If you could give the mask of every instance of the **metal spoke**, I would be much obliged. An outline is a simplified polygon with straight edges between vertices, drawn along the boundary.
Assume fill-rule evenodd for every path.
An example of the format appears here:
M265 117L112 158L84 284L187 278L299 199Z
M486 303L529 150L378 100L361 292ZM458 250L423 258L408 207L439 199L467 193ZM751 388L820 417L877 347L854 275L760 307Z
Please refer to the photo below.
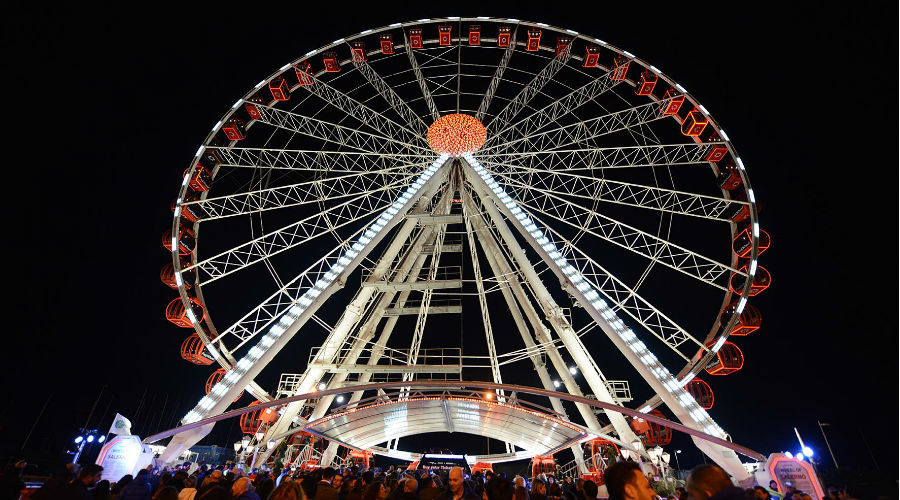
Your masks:
M257 108L263 118L257 121L290 131L321 139L332 143L366 152L382 151L387 154L400 154L407 153L411 150L419 150L426 154L432 152L418 143L414 144L405 142L392 138L368 133L290 112L258 104Z
M533 134L542 128L583 105L595 99L619 84L622 80L611 80L609 70L585 85L556 100L526 117L513 123L508 123L490 136L487 143L488 146L498 143L508 142L516 138Z
M313 173L348 172L358 172L388 168L396 162L404 162L423 159L423 154L383 154L375 152L349 152L306 150L271 148L249 148L208 146L204 149L216 150L220 160L219 167L293 170ZM426 160L433 161L433 157Z
M418 64L413 50L410 45L406 34L404 30L404 47L414 74L418 82L425 102L432 116L433 120L437 120L440 116L440 114L434 103L426 82Z
M660 144L594 148L579 148L544 151L531 151L495 154L480 154L476 155L480 162L490 161L496 164L508 164L512 167L519 168L514 162L527 161L535 161L548 170L556 171L579 170L590 170L697 164L706 164L706 158L713 147L723 145L722 141L706 143Z
M479 155L505 153L514 153L524 150L531 150L544 151L558 149L571 144L585 144L592 139L605 135L666 117L660 110L670 100L664 100L659 103L648 103L587 120L530 135L513 139L506 142L482 148Z
M516 38L517 26L510 35L510 42L506 49L486 91L477 111L475 116L479 121L483 121L486 113L489 108L494 95L502 80L502 77L509 63L509 61L516 47Z
M571 196L593 201L602 201L648 209L715 220L731 222L729 215L731 208L737 204L747 205L749 203L706 195L701 195L674 190L587 176L536 169L522 169L505 174L495 173L497 177L520 189L532 189L546 195L560 195ZM498 165L491 162L482 162L487 167Z
M424 137L428 126L408 105L384 80L366 61L358 60L354 58L353 62L357 69L366 79L391 106L406 122L407 126L420 137Z
M183 204L196 207L202 215L198 220L205 221L295 206L312 202L320 202L337 200L348 197L368 196L382 190L385 186L408 182L428 164L401 165L387 169L348 174L287 185L216 197L212 197Z
M555 194L543 193L531 189L507 186L506 191L517 200L520 205L534 211L543 213L552 218L685 274L714 287L727 291L729 285L719 283L734 273L745 274L729 266L682 247L604 215L571 202Z
M515 117L526 105L533 97L539 93L548 82L552 80L559 70L566 65L571 57L571 42L563 51L560 55L553 57L549 63L518 93L514 99L507 104L487 126L488 137L491 137L507 127Z
M373 191L366 196L349 200L230 249L185 268L188 269L196 268L198 272L198 284L206 284L243 269L262 260L310 241L323 235L332 233L337 229L370 216L376 211L383 210L390 206L396 196L395 190L405 183L402 179L392 184Z

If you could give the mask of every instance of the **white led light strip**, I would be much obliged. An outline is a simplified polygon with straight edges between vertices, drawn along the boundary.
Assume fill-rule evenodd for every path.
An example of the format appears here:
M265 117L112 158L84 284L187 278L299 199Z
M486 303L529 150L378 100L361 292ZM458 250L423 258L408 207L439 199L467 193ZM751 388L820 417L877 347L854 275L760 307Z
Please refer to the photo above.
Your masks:
M402 193L392 205L383 212L368 228L364 229L355 242L351 244L320 279L300 297L276 323L272 325L255 346L251 348L211 390L209 394L203 397L194 409L188 412L182 420L182 424L189 424L205 418L213 407L248 371L289 327L294 323L313 301L317 297L332 283L405 205L413 199L422 187L448 159L449 155L441 155Z
M584 277L561 253L557 246L529 216L505 191L485 168L479 164L472 154L464 154L464 158L503 204L538 244L549 256L567 278L584 296L609 324L645 367L672 395L696 423L699 430L721 438L725 437L725 431L715 423L708 414L660 362L624 323L600 296L598 292Z

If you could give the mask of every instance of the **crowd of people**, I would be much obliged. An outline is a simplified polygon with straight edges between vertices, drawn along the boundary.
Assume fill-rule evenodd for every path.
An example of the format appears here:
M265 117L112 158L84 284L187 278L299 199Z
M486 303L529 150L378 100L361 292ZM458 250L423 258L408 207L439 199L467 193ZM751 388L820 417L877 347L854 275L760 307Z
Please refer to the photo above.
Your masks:
M626 461L613 464L604 471L605 485L602 492L594 481L567 477L558 481L551 475L542 474L534 479L519 476L509 479L505 473L479 472L468 475L460 467L439 471L347 467L336 469L329 467L307 471L288 469L262 469L246 475L240 468L229 469L224 466L191 468L186 465L160 471L152 466L139 470L135 476L126 475L114 483L102 479L102 467L92 464L77 467L71 464L55 473L30 498L36 500L51 499L180 500L592 500L607 496L612 500L811 500L809 495L790 486L783 492L777 492L773 481L768 488L760 486L746 490L736 486L723 470L713 465L701 465L692 470L684 486L675 489L675 496L660 496L636 462ZM825 500L852 500L845 492L829 488Z

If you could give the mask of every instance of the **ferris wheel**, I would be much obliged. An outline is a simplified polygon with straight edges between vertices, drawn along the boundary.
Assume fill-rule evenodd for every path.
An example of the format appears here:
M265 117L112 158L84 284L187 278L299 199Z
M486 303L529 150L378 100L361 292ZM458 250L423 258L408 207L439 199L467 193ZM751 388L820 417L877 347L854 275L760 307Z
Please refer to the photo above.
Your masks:
M488 380L562 390L649 412L663 410L688 426L720 438L728 435L710 416L712 390L697 374L725 375L741 368L744 356L730 337L748 334L760 327L760 314L747 300L767 288L772 277L757 261L770 239L758 224L757 207L746 169L724 130L687 90L650 63L599 39L536 22L480 17L427 19L394 24L342 38L282 66L237 100L215 125L185 171L173 208L174 221L162 241L173 257L161 278L179 294L166 309L167 319L191 332L182 345L182 357L199 365L212 365L204 396L182 421L187 424L223 412L246 391L259 401L347 385L350 404L360 405L367 395L352 391L352 384L381 380ZM549 402L557 414L626 447L636 438L660 441L660 435L614 412L597 413L579 405L576 419L557 400ZM306 424L336 411L333 397L287 404L272 418L259 421L265 439L282 439ZM742 467L733 452L694 440L700 448L734 475ZM163 457L174 456L204 435L206 430L176 435ZM265 387L260 374L273 365L297 367L281 375L277 387ZM377 450L389 455L401 436L440 427L400 430ZM512 457L521 446L509 439L506 448ZM311 352L297 352L304 343L315 346ZM512 397L497 390L497 401Z

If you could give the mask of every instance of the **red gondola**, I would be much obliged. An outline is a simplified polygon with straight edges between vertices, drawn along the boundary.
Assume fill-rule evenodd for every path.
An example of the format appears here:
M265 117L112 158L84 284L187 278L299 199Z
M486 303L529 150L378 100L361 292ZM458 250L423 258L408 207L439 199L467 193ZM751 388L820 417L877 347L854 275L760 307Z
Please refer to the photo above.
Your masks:
M190 173L191 177L188 184L191 189L195 191L207 191L210 189L212 182L212 175L210 171L200 164L199 163L192 169L186 169L183 173L182 179Z
M744 360L742 353L736 345L730 342L725 341L716 354L716 358L706 367L706 371L711 375L726 375L737 371L742 368Z
M751 226L747 226L734 238L732 246L734 252L738 257L745 258L749 257L752 251ZM768 233L763 230L759 230L758 253L760 255L768 249L771 243L771 239Z
M193 251L196 243L192 231L179 224L179 232L177 238L175 238L179 255L188 255ZM172 235L171 229L165 232L162 238L163 245L169 252L173 252L173 235Z
M631 61L627 57L619 55L615 55L613 63L613 69L610 75L610 79L617 81L621 81L625 79Z
M649 70L646 70L641 73L640 79L637 83L635 90L635 95L650 95L653 91L658 80L658 76L653 72Z
M700 407L707 410L712 409L714 402L714 394L710 386L703 380L695 377L685 385L685 389L694 397Z
M355 41L351 43L351 53L353 62L358 63L362 62L366 62L366 56L364 44L362 41Z
M678 113L685 100L684 95L681 95L673 88L668 89L663 96L663 101L662 114L667 115L673 115Z
M567 56L572 42L572 38L568 36L557 36L556 57L565 57Z
M718 162L724 158L728 151L726 144L713 144L705 159L707 161ZM708 138L707 142L722 142L722 140L718 133L714 131Z
M469 25L468 30L468 41L469 45L480 45L481 39L481 25Z
M509 47L511 40L511 28L507 26L501 26L498 30L498 46L504 48Z
M527 38L526 51L538 51L540 47L541 30L536 28L532 28L527 31Z
M219 368L210 375L206 382L205 387L205 394L209 395L213 387L223 379L227 372L224 368ZM232 402L237 402L243 394L242 390L238 395Z
M276 421L278 417L277 412L271 408L259 409L241 415L240 420L240 426L243 433L248 434L252 434L256 432L264 425L270 425ZM254 406L260 404L258 400L251 403L250 406Z
M393 42L391 34L381 34L380 37L380 43L382 54L389 55L394 53Z
M730 335L741 336L746 336L761 327L761 314L757 308L749 304L745 304L738 320L731 330ZM738 302L732 302L723 312L720 316L720 323L724 326L736 314Z
M330 51L323 53L323 62L326 72L339 72L341 68L337 53L333 51Z
M733 190L741 186L742 182L739 170L733 160L728 160L724 166L719 167L719 173L716 180L718 185L723 189L728 190Z
M667 445L671 442L672 436L672 429L643 419L635 419L630 422L633 431L640 436L646 447ZM659 410L653 409L648 414L658 417L663 418L665 417Z
M754 296L760 293L769 287L771 283L771 275L766 269L761 266L757 266L757 269L753 279L753 283L750 289L749 295ZM746 280L745 276L737 273L733 273L730 280L730 287L732 292L736 294L740 294L745 284ZM748 267L746 264L739 270L743 273L748 273Z
M303 61L294 66L295 73L298 79L299 85L304 86L308 86L313 84L313 73L311 64L307 61Z
M264 105L265 103L264 99L261 98L257 92L247 100L249 101L244 103L244 107L251 119L261 119L262 115L256 105Z
M409 44L410 48L415 49L419 49L423 48L422 37L422 29L418 28L411 28L409 31Z
M451 45L451 32L452 26L448 25L439 26L439 46L447 46Z
M181 347L181 354L182 358L194 364L201 365L207 365L211 364L215 361L206 354L203 342L197 333L194 333L186 338Z
M193 298L190 299L192 305L188 311L180 297L171 301L167 306L165 311L166 319L177 326L185 328L194 328L192 323L202 321L204 317L204 309L197 299ZM190 320L192 315L195 321Z
M600 48L594 45L588 45L586 48L586 54L583 63L582 67L597 67L599 62Z
M701 135L708 124L708 118L699 110L696 109L689 112L687 116L682 123L681 131L683 135L694 137Z
M222 130L228 139L233 141L245 139L246 135L245 125L242 120L235 118L231 118L222 126Z
M280 101L287 101L290 97L290 91L289 86L284 77L279 76L269 81L269 89L274 99Z
M160 273L160 279L164 284L173 289L177 289L177 282L175 278L175 273L173 264L169 261L162 269ZM188 289L192 287L195 281L196 273L192 268L191 270L183 271L181 273L182 284ZM186 262L182 262L182 267L188 264Z

